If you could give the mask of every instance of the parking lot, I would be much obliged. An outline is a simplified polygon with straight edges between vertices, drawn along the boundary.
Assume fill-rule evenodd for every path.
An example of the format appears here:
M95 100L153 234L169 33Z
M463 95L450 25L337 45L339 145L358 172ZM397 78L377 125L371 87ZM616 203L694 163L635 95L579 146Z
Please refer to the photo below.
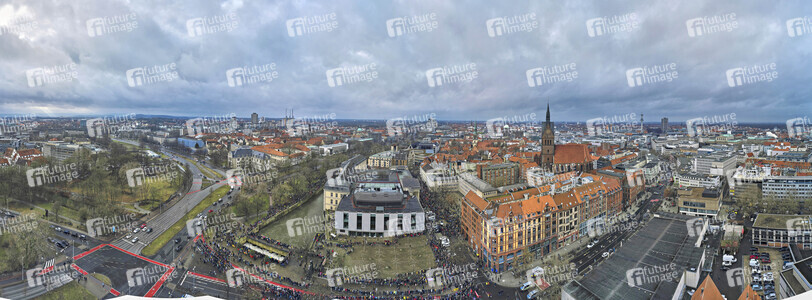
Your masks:
M779 299L776 297L779 293L779 286L774 283L780 280L780 274L783 265L782 252L778 249L762 247L758 248L751 248L750 253L744 255L747 259L743 265L743 278L744 284L750 285L757 292L766 300L775 299ZM759 264L753 264L756 259ZM789 253L788 250L783 253Z

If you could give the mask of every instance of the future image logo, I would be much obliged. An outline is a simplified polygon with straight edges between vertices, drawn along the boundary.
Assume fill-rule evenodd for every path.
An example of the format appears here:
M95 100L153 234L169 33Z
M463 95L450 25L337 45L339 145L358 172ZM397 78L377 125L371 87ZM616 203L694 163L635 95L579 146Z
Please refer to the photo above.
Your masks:
M690 19L686 21L686 29L687 27L689 37L696 37L723 32L730 32L739 27L737 22L735 13L729 13L727 14L708 16Z
M427 81L429 87L438 87L449 84L455 84L468 83L477 78L479 74L475 63L466 63L468 64L456 65L451 65L430 69L425 72L425 74Z
M326 274L328 282L329 287L335 287L343 285L344 281L344 270L341 268L334 268L332 269L328 269Z
M327 14L304 17L294 18L286 20L286 28L289 37L294 37L312 34L319 32L331 32L339 27L336 13L329 13Z
M800 138L809 133L809 126L812 126L812 121L811 123L808 117L804 116L804 117L795 118L787 120L786 125L789 138Z
M688 232L688 236L693 237L697 237L701 235L704 231L706 224L706 223L705 219L700 217L701 218L693 218L686 221L686 224Z
M667 63L669 64L654 65L628 69L626 72L627 83L629 87L635 87L657 83L666 82L671 82L678 78L677 63Z
M734 268L727 271L726 274L728 286L732 287L743 286L744 284L744 270L741 268Z
M426 14L393 18L386 21L387 33L389 37L395 37L418 32L430 32L438 28L439 25L437 19L436 13L428 13Z
M809 218L797 217L799 218L793 218L786 221L786 227L788 231L788 236L791 237L802 236L811 232L812 232L812 225Z
M588 235L590 238L594 238L603 235L605 226L606 226L605 222L603 218L595 218L587 220L587 231Z
M770 64L757 65L734 68L726 70L726 79L729 87L735 87L762 82L771 82L778 77L777 67L776 63L768 63Z
M293 218L286 221L287 231L289 236L292 237L300 236L306 234L313 234L325 232L328 228L328 220L320 215L309 216L311 217L301 218Z
M26 271L26 275L27 281L29 287L34 287L42 285L45 283L44 276L43 272L44 273L42 268L34 268Z
M528 14L509 16L494 18L486 20L486 27L488 36L492 38L521 32L531 32L534 30L539 28L539 23L537 19L536 13L528 13Z
M638 268L629 269L626 273L627 284L631 287L638 287L643 285L666 281L672 281L678 277L679 273L676 269L676 265L672 263L670 264L649 266Z
M39 67L26 70L26 78L29 87L38 87L49 84L64 82L71 82L78 77L77 65L74 63L69 63L69 64Z
M627 13L627 14L602 17L588 19L585 23L587 30L588 36L593 38L605 35L618 33L621 32L631 32L640 28L638 18L636 13Z
M219 15L188 19L186 22L187 33L189 37L194 37L221 32L230 32L237 28L238 24L236 14L232 13Z
M228 183L228 185L232 188L234 188L242 186L244 171L241 169L230 169L226 171L226 179Z
M237 87L259 83L269 83L278 78L278 74L275 63L268 63L270 64L265 64L250 66L246 66L230 69L226 71L226 76L228 87Z
M236 269L231 269L227 270L226 274L228 286L231 287L238 287L242 286L245 282L245 275L243 271L235 268Z
M562 82L572 82L573 80L578 78L578 73L576 63L568 63L570 64L546 66L538 68L528 69L526 72L526 79L529 87L534 87L552 84Z
M426 271L426 276L429 287L434 288L442 288L444 283L444 273L443 268L433 268L435 269L430 269Z
M802 17L790 19L786 21L786 26L789 37L793 38L802 36L808 34L812 31L812 18L807 16Z
M86 21L87 32L89 37L96 37L109 34L121 32L130 32L139 27L137 22L135 13L130 13L128 14L117 15L111 16L107 16L99 18L93 18Z

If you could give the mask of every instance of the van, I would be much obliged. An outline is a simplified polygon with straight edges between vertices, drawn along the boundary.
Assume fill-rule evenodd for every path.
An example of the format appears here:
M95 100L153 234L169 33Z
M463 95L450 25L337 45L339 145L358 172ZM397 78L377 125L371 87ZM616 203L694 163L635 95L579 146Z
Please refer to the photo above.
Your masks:
M538 290L532 290L529 294L528 292L527 299L535 299L538 293Z
M520 289L522 291L526 291L534 286L535 285L531 282L527 282L523 284Z

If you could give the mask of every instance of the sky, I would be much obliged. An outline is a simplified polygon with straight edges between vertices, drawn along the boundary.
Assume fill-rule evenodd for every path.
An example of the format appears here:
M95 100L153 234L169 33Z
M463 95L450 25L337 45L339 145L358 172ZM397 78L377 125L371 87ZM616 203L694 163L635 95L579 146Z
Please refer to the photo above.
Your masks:
M807 1L562 1L500 3L496 1L59 1L2 0L0 8L0 114L34 114L41 116L138 113L184 116L249 115L253 112L272 118L282 117L291 108L297 118L333 114L339 119L383 119L432 115L441 120L485 120L498 117L543 119L546 106L549 102L553 121L584 121L593 118L644 114L647 122L666 117L673 121L735 113L739 122L779 122L811 113L812 61L812 5Z

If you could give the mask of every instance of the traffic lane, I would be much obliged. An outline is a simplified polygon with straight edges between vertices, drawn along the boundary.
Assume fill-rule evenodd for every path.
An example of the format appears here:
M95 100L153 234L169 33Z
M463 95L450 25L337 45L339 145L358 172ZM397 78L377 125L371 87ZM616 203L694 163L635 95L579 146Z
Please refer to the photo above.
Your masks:
M116 249L112 247L106 246L95 251L73 262L82 269L89 273L99 273L108 277L111 281L114 288L123 294L144 296L166 270L165 267L155 264ZM137 269L141 269L145 272L138 273Z

